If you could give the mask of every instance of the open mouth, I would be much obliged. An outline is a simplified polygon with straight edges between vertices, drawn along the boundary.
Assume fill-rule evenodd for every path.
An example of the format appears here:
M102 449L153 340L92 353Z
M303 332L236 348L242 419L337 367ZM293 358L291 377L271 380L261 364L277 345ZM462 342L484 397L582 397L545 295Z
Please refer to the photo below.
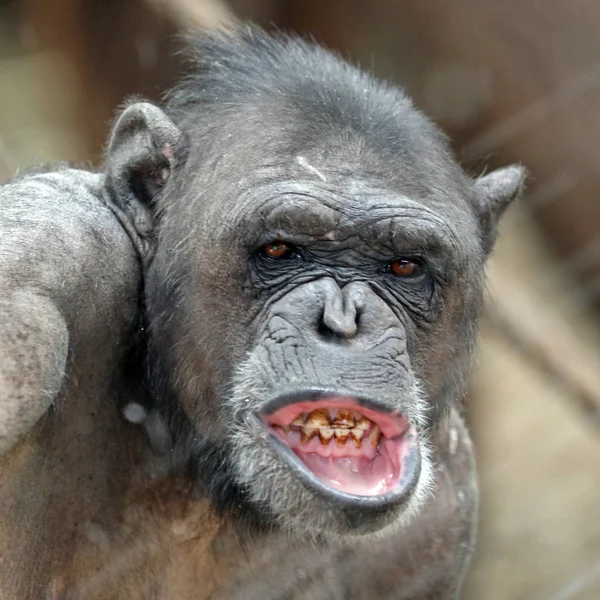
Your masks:
M418 475L418 461L414 458L418 450L416 431L404 416L377 411L354 398L335 396L316 400L310 399L290 403L261 418L275 438L294 453L308 471L330 490L357 496L383 496L404 490L414 482L415 469Z

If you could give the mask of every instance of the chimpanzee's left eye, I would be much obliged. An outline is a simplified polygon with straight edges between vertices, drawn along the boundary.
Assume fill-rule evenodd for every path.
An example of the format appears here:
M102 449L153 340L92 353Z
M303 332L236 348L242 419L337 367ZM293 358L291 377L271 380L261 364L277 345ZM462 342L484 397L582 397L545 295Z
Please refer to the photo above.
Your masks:
M401 277L413 277L420 274L422 271L422 266L420 262L414 259L402 257L397 259L396 259L390 263L390 271L395 275Z
M265 256L276 259L280 259L291 258L298 255L298 251L296 247L282 240L276 240L263 245L262 251Z

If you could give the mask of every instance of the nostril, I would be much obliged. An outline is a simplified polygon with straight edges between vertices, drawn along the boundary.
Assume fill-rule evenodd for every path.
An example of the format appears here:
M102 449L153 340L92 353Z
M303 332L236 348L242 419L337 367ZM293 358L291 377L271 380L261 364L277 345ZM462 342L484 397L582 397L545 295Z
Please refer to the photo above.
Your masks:
M349 338L354 336L357 331L356 315L337 313L330 311L326 308L318 324L317 329L319 334L323 339L332 340L343 338Z
M339 340L341 336L326 325L322 318L318 324L317 329L317 333L319 337L326 341L334 342Z
M355 324L355 327L357 332L360 330L363 310L362 309L358 309L354 320Z

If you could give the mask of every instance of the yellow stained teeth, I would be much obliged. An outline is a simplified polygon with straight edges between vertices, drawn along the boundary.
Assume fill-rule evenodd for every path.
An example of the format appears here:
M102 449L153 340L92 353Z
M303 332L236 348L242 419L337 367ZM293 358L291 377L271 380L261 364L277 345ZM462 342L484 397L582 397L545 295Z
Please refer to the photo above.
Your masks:
M334 435L334 430L331 428L320 428L318 431L319 438L322 445L328 445Z
M307 444L316 434L317 436L317 431L316 429L308 430L308 431L303 429L300 433L300 440L302 444Z
M355 426L359 429L364 430L368 430L370 427L372 422L370 420L363 416L356 424Z
M299 415L292 421L290 425L301 426L303 426L306 421L307 417L307 413L302 413Z
M373 429L369 434L369 441L372 446L376 448L378 446L381 435L381 430L376 424Z
M370 444L376 448L379 444L382 433L378 426L366 417L347 409L339 409L336 414L334 409L319 408L307 413L301 413L288 425L280 425L281 430L286 434L290 431L300 432L300 440L303 445L308 444L317 434L322 445L327 446L335 436L337 446L344 446L350 437L356 448L361 448L363 439L367 436Z
M356 423L355 418L353 412L349 410L342 409L338 411L338 415L334 419L332 425L336 428L341 428L352 429Z
M350 430L346 429L336 429L335 432L336 442L338 446L343 446L346 442L350 434Z
M351 430L350 431L350 436L352 439L354 443L357 448L360 448L362 444L362 439L365 434L365 431L361 429L355 428Z
M305 428L314 428L329 427L330 425L329 413L327 409L316 409L309 413L308 417L305 424Z

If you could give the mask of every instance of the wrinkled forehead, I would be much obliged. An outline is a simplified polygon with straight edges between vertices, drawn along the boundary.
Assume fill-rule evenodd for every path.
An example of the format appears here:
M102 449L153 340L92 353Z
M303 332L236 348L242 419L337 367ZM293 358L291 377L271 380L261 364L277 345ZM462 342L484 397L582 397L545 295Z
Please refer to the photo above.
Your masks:
M469 201L468 179L457 164L448 161L448 156L425 142L409 145L400 153L386 151L359 132L336 129L335 133L309 131L305 128L265 127L264 135L256 136L256 122L243 123L237 120L221 127L217 140L228 140L228 144L205 153L195 173L193 186L202 197L201 204L215 218L210 218L211 226L217 223L211 237L238 230L258 230L283 235L290 233L346 238L360 230L366 235L388 230L392 237L413 236L440 240L438 245L457 247L477 241L476 223Z
M234 230L252 232L253 241L259 242L263 238L321 238L332 242L345 241L355 237L400 251L410 248L429 248L440 254L450 252L462 254L469 253L469 241L476 238L475 221L466 204L432 194L422 197L411 195L404 191L392 189L358 176L346 175L327 178L324 173L312 173L317 167L308 163L302 165L295 178L278 179L265 177L251 185L241 185L231 206L230 218L235 225Z

